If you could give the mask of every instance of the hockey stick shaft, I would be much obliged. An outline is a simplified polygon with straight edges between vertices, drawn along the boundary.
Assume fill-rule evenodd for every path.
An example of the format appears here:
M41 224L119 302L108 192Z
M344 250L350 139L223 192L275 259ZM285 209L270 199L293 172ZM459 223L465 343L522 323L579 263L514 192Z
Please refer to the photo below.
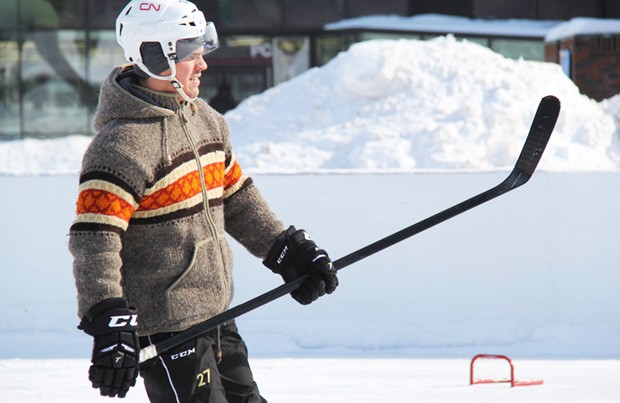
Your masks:
M531 127L521 153L513 170L507 178L498 185L490 189L397 232L362 248L334 261L334 266L339 270L443 222L506 193L526 183L532 175L539 161L551 135L559 114L560 104L559 100L551 95L542 99L538 108ZM282 285L230 309L161 342L144 348L140 352L140 363L150 359L169 349L179 345L226 322L238 317L272 301L290 293L298 288L308 277L307 275Z

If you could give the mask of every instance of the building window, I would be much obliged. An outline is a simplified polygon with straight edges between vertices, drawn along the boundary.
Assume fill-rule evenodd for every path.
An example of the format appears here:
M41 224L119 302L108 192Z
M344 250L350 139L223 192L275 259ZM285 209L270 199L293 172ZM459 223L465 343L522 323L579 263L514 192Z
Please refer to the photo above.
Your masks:
M544 45L543 41L539 40L504 39L503 39L490 39L490 47L496 52L513 59L517 59L522 58L526 60L540 61L544 61Z
M233 35L220 37L220 48L206 57L206 61L209 67L205 75L205 80L201 81L200 97L209 100L214 98L217 94L222 92L223 88L228 86L233 99L238 102L252 95L259 93L272 86L273 82L272 61L272 38L260 35Z
M18 42L13 40L0 40L0 140L13 139L20 137L20 91L19 68L19 53Z
M326 35L317 36L315 48L314 61L317 66L322 66L333 58L339 53L346 50L354 43L359 41L358 35L354 34L331 34Z
M21 101L23 117L22 130L25 135L36 137L53 137L71 134L87 134L89 130L88 108L96 105L96 97L86 78L86 65L84 31L60 30L58 31L38 31L25 34L21 54L21 79L23 84Z
M570 79L571 75L571 53L570 49L560 49L558 53L559 63L562 68L562 70Z

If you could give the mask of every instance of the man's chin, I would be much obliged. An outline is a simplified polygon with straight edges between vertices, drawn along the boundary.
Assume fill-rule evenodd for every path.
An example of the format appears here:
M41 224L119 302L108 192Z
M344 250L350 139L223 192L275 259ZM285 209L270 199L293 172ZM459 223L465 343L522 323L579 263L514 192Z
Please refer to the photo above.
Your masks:
M199 91L195 90L183 89L185 90L183 90L186 96L192 99L193 99L197 98L199 94Z

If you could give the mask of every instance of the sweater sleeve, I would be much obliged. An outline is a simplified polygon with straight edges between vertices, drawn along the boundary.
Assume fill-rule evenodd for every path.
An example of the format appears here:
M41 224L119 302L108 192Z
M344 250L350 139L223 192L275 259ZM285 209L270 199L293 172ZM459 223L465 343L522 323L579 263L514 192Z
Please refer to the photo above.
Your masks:
M259 190L255 186L251 178L243 174L240 164L236 159L231 145L228 126L222 119L221 126L223 130L226 160L225 165L224 207L225 229L231 236L245 247L252 254L262 259L266 257L276 237L284 230L284 226L271 209Z
M120 253L122 247L121 238L137 205L141 193L144 189L141 171L130 158L113 150L100 147L94 141L86 152L82 166L76 210L76 218L69 230L69 249L73 257L73 273L77 291L78 307L78 315L81 319L91 307L106 298L123 297L121 273L122 263ZM126 174L131 172L131 177Z
M226 231L235 239L239 242L252 254L262 259L266 257L277 236L284 230L284 225L271 210L269 206L258 189L251 182L251 178L246 178L248 184L225 201L225 219Z

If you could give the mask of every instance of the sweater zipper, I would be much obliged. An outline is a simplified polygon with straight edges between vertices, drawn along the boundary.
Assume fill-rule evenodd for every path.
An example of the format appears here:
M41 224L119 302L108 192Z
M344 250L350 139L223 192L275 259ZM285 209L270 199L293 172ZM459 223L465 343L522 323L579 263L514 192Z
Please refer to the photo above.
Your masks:
M222 268L223 276L223 285L226 292L228 295L230 289L230 285L227 278L223 254L216 226L211 215L209 207L208 191L206 185L203 169L199 153L194 140L187 125L188 121L183 110L182 105L179 112L184 132L194 155L197 166L201 184L201 188L203 196L203 204L204 214L215 242L217 251ZM222 311L226 308L227 302L221 309Z

